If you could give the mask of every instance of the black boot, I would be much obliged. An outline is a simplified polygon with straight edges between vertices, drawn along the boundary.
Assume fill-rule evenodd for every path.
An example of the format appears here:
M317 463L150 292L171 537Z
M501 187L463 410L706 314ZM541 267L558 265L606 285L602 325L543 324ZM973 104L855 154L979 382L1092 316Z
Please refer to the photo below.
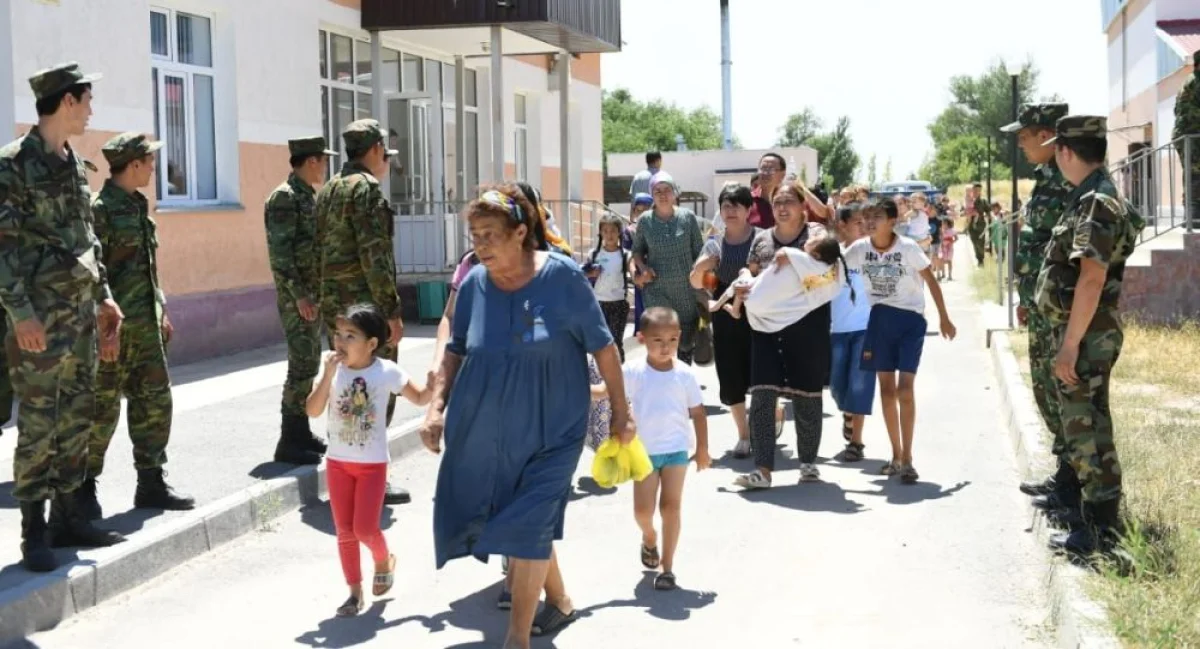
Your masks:
M1121 534L1121 527L1119 517L1119 498L1099 503L1084 503L1082 508L1084 525L1073 531L1056 535L1051 538L1048 544L1051 550L1086 557L1094 553L1108 553L1116 546Z
M20 501L22 543L21 541L22 567L32 572L49 572L54 570L58 567L58 563L48 545L46 539L45 501Z
M388 482L385 487L385 497L384 502L391 505L411 503L411 495L407 490L398 487L394 487Z
M69 547L107 547L126 540L119 532L98 529L87 519L82 510L78 490L74 492L56 494L51 503L51 510L49 520L49 545L54 548Z
M80 502L80 506L84 516L89 520L99 520L103 518L101 505L99 504L97 496L97 479L92 476L86 479L77 492L77 496Z
M1073 472L1073 468L1059 456L1057 463L1057 468L1056 473L1040 481L1026 481L1021 483L1019 487L1021 492L1031 496L1043 496L1048 495L1053 492L1057 483L1065 479L1069 479Z
M303 435L297 434L298 438L302 438L305 441L304 448L323 456L327 450L327 446L324 440L314 434L311 429L310 420L307 416L297 416L295 425L298 429L303 431Z
M1058 509L1065 509L1077 512L1080 508L1082 488L1074 471L1069 464L1064 463L1067 468L1056 473L1054 490L1048 495L1034 497L1030 502L1034 507L1046 511L1052 511Z
M180 511L190 510L195 507L195 501L192 497L178 493L169 485L165 481L165 471L160 467L149 469L139 469L137 487L135 493L134 504L135 508L145 508Z
M297 424L297 417L285 416L282 423L280 438L275 451L274 460L280 463L303 465L311 465L320 464L321 456L317 453L307 448L308 442L306 438L310 436L306 429L300 428Z
M1085 522L1079 509L1061 508L1044 511L1048 523L1053 527L1061 530L1074 531L1084 526Z

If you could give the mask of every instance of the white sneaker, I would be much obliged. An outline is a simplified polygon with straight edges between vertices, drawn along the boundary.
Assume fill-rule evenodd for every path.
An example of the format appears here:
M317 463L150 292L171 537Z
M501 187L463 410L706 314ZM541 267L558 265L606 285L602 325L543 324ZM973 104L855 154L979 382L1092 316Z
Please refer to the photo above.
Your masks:
M820 481L820 473L818 468L813 464L810 463L800 464L800 482L813 482Z
M763 475L758 469L748 474L740 475L733 484L746 490L757 490L770 488L771 484L771 479Z
M738 458L743 458L747 457L751 454L751 450L750 440L746 439L739 439L734 448L733 455Z

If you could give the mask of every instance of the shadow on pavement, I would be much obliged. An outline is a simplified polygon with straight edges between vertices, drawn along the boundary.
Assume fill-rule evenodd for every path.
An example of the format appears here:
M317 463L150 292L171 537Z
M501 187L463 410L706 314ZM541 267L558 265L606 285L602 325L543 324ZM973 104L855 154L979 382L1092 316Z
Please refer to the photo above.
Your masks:
M711 405L706 404L704 407L705 408L706 416L710 417L725 414L731 411L724 407L723 406Z
M850 490L847 492L873 496L883 496L889 504L907 505L930 500L935 500L951 496L970 485L971 481L961 481L954 486L947 489L936 483L924 481L919 481L913 484L903 484L897 479L880 478L871 482L880 487L879 491Z
M333 522L331 509L328 501L320 501L313 504L305 504L299 510L302 522L312 528L316 530L332 536L336 536L336 529ZM380 529L385 531L390 529L396 520L391 506L385 504L382 509L380 520Z
M763 503L799 511L824 512L843 514L854 514L865 510L864 505L848 498L846 494L850 492L831 482L814 482L801 484L779 484L768 489L740 491L721 487L718 491L738 495L750 502Z
M658 572L646 570L634 589L633 600L616 600L579 609L581 618L589 617L599 610L610 608L645 608L647 613L653 617L667 621L684 621L690 618L692 611L705 607L715 602L718 593L690 590L682 587L671 591L655 591L652 584Z
M341 618L335 616L320 622L317 629L306 632L295 638L295 642L311 647L330 648L346 648L364 644L372 640L383 630L399 626L409 618L390 621L383 619L387 604L393 601L389 598L375 601L357 617ZM331 601L331 609L338 604Z
M119 532L127 537L132 534L143 529L148 521L164 514L165 510L157 509L131 509L124 512L102 519L96 523L98 527L114 530Z
M574 502L592 496L600 496L616 494L618 491L618 487L602 488L591 476L584 476L579 478L576 487L571 493L569 497L569 502Z
M271 461L261 463L250 470L247 475L260 480L265 480L275 478L283 475L295 469L298 465L289 464Z

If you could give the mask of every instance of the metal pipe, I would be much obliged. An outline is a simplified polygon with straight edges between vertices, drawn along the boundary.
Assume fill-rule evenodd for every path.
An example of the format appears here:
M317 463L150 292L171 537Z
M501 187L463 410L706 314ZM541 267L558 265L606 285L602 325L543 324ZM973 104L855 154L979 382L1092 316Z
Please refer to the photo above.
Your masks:
M731 77L732 72L729 0L720 0L721 22L722 111L723 129L723 142L725 150L733 150L732 117L732 100Z
M504 139L505 131L504 112L503 108L505 102L503 76L502 29L500 25L491 25L491 31L490 52L491 56L491 114L492 122L491 126L492 138L492 182L499 182L504 181L505 158Z
M465 117L466 93L466 69L464 56L455 56L455 166L454 199L448 207L453 211L458 212L453 205L466 203L468 192L473 192L476 188L468 187L466 170L467 158ZM466 226L461 218L454 218L456 239L456 256L469 248L466 235ZM478 119L476 125L475 156L478 160L479 143L477 139Z
M570 70L572 55L565 51L559 54L558 79L559 95L560 183L560 200L564 202L564 208L557 218L561 232L568 242L572 242L572 236L575 230L570 207L567 201L571 201L570 126L570 93L571 75Z
M1015 253L1016 246L1012 244L1019 238L1018 221L1016 217L1018 201L1018 156L1017 137L1010 136L1012 193L1008 243L1006 253L1008 264L1008 325L1011 330L1014 326L1014 305L1013 300ZM1011 78L1011 103L1012 121L1019 121L1019 76L1014 74Z

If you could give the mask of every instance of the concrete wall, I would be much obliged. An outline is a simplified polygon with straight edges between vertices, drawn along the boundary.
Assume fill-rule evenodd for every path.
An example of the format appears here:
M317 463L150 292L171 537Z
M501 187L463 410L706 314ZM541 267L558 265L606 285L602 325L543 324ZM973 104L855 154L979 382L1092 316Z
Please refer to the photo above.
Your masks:
M1125 271L1121 302L1122 311L1144 321L1166 324L1177 324L1186 319L1195 320L1200 318L1200 291L1195 290L1200 283L1200 234L1184 234L1184 249L1152 250L1152 263L1148 266L1127 266Z

